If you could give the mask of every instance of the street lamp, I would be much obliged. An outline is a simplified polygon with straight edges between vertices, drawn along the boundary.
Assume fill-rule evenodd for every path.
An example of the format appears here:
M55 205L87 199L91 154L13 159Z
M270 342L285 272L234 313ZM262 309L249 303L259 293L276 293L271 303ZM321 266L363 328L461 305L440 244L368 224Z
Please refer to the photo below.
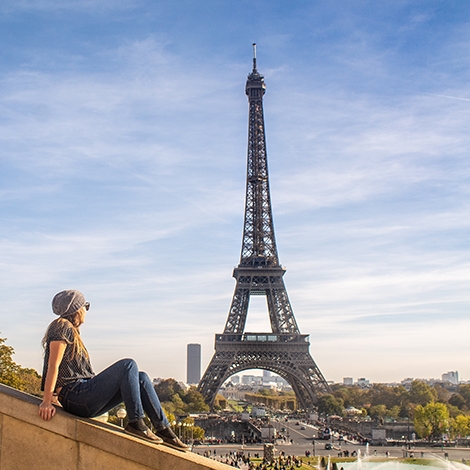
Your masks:
M126 409L121 407L121 408L118 409L116 413L117 417L120 419L121 423L121 427L123 427L123 420L127 415Z
M192 446L193 442L193 430L194 424L192 423L186 423L187 430L186 433L186 442L189 442ZM190 432L190 439L189 436L189 430Z

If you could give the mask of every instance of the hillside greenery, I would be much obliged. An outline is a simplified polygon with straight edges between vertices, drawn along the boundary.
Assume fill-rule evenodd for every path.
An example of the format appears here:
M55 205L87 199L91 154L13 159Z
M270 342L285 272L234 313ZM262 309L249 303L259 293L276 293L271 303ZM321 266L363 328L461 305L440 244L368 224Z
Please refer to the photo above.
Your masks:
M14 348L6 344L7 338L0 338L0 383L36 396L42 396L42 393L40 389L41 381L41 376L34 369L28 368L24 368L13 360Z
M360 412L355 412L356 419L368 417L379 422L387 420L412 420L419 437L431 440L439 439L444 435L453 438L463 438L470 435L470 384L463 384L456 386L445 386L441 384L430 385L420 380L414 380L409 387L380 384L374 384L367 388L337 384L333 385L331 394L325 394L319 398L318 407L319 414L325 416L337 415L350 417L354 416L348 408L354 408Z

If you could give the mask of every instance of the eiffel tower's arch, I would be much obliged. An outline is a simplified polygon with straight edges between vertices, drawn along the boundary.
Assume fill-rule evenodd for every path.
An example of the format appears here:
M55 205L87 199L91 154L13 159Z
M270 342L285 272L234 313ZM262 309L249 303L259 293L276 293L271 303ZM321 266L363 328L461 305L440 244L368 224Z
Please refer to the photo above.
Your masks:
M249 116L245 215L240 264L232 271L237 283L223 334L217 334L215 340L215 352L198 387L208 404L213 405L217 393L225 380L235 373L250 369L265 369L275 372L291 384L301 407L309 410L315 405L318 395L329 391L329 386L310 354L308 335L302 335L296 322L283 280L285 269L280 265L274 231L269 184L263 109L263 98L266 88L263 76L258 73L256 65L256 51L254 47L253 69L247 79L245 91L249 102ZM251 295L266 295L271 333L245 333L245 327L249 303Z
M292 387L301 408L306 409L312 409L315 405L319 394L325 393L328 389L319 370L308 351L308 335L275 335L271 333L246 333L239 340L233 341L232 335L216 335L216 351L209 367L199 385L199 389L211 406L213 405L217 392L228 378L245 370L256 369L268 370L277 374L286 380Z

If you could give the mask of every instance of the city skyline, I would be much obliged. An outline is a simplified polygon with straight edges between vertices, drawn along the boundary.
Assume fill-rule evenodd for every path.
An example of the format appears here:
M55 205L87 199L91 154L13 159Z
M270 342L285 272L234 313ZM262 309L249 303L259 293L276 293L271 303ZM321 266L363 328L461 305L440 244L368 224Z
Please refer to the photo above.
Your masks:
M357 385L362 382L366 382L371 385L377 383L388 385L397 385L407 383L411 384L413 380L436 383L443 382L448 382L454 385L461 383L470 383L470 380L462 381L457 377L459 376L458 371L449 371L444 373L440 374L440 378L436 377L406 377L394 382L372 382L366 377L356 377L358 378L344 376L340 381L332 381L329 383L349 385ZM232 377L238 376L239 380L242 377L253 377L265 379L269 382L269 378L266 378L262 370L252 369L253 370L248 370L241 373L234 374ZM272 373L272 377L280 377L278 374ZM226 382L230 382L229 378Z
M1 234L0 241L0 333L15 350L14 361L41 372L41 339L53 315L49 306L54 293L66 288L81 289L92 306L81 332L96 371L123 357L133 357L151 377L186 378L186 343L201 343L203 371L213 355L214 335L222 332L236 282L231 275L240 258L244 207L248 108L243 86L252 64L252 43L257 42L258 68L267 85L264 105L273 214L280 261L287 269L284 280L301 333L310 335L310 353L328 381L340 382L344 376L366 377L372 382L391 382L414 376L439 377L444 371L457 370L462 381L470 379L468 340L470 299L469 198L470 35L468 6L441 1L340 3L261 1L222 5L217 3L122 1L5 0L0 7L0 83ZM249 309L246 332L270 331L265 299L254 299Z

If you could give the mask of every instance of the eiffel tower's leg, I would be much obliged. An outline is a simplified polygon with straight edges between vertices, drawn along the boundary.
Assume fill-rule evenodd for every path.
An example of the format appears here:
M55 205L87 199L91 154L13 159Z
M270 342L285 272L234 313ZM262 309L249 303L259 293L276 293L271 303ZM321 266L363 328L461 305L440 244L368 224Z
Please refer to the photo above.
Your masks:
M198 389L212 407L218 391L226 379L233 374L228 374L228 368L232 365L236 351L220 351L216 335L215 353L200 382ZM237 282L225 328L224 333L234 333L234 339L240 340L245 327L246 320L250 296L249 288L243 287L239 287L239 283Z
M273 332L280 333L300 333L293 312L284 284L281 277L278 283L282 284L282 288L272 288L266 292L267 302L271 325Z
M232 374L228 372L229 368L233 363L235 352L233 351L217 351L217 341L216 344L216 350L206 371L198 386L198 390L204 397L207 404L212 407L218 392L225 380Z
M224 333L243 333L245 327L250 297L250 292L249 288L239 286L238 280L237 283L225 327Z
M295 373L291 383L295 393L303 409L311 409L317 402L318 395L329 392L329 388L321 372L309 354L302 354L303 357L300 360L297 358L294 363Z

